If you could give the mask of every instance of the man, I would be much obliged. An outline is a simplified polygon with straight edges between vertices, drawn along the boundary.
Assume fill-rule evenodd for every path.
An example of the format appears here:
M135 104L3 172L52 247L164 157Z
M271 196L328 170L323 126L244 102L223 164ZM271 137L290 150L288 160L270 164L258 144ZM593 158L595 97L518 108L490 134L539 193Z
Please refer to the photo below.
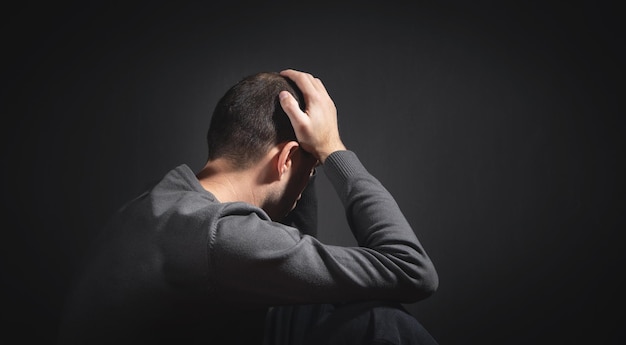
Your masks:
M339 135L335 106L321 81L309 74L294 70L286 70L279 73L260 73L244 79L228 90L216 106L207 136L209 156L205 167L195 175L185 164L175 168L152 188L125 206L115 215L98 240L84 271L70 297L61 340L67 343L201 343L221 344L324 343L339 343L339 339L350 338L358 343L385 341L390 337L410 337L434 343L428 334L397 305L401 302L414 302L430 296L438 287L438 278L432 263L390 194L362 165L354 152L347 150ZM323 244L316 239L316 205L314 183L316 170L322 170L332 183L345 207L347 219L359 246L350 248ZM371 315L399 321L390 326L371 319Z

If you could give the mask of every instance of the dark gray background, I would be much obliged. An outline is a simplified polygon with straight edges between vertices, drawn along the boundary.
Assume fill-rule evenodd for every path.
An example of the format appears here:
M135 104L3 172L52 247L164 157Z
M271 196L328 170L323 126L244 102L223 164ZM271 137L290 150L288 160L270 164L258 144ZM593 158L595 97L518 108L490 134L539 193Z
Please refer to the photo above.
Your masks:
M374 5L321 3L215 3L87 4L66 2L47 5L26 4L2 9L2 182L3 214L1 264L3 297L1 337L52 341L66 287L86 245L107 217L117 208L171 168L183 162L198 170L206 158L204 136L214 104L227 88L246 75L260 71L294 68L310 72L322 79L337 105L341 133L345 142L394 195L437 267L441 281L439 291L431 298L408 307L442 344L613 343L624 340L624 261L622 235L624 227L624 76L623 25L616 8L597 2L584 5L547 3L504 5L496 3L378 3ZM321 238L330 243L353 244L340 206L326 180L321 178Z

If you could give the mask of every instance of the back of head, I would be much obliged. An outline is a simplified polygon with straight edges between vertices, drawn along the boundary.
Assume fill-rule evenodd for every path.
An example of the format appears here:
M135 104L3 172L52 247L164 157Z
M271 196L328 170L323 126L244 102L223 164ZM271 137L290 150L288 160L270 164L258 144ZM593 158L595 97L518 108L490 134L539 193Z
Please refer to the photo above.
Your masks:
M272 146L285 141L296 140L295 133L288 117L281 107L278 96L281 91L286 90L296 97L300 105L304 109L303 98L298 88L288 79L275 72L263 72L246 77L230 88L219 101L214 110L207 136L207 140L209 152L209 160L224 158L231 162L236 169L243 169L249 167L259 161Z

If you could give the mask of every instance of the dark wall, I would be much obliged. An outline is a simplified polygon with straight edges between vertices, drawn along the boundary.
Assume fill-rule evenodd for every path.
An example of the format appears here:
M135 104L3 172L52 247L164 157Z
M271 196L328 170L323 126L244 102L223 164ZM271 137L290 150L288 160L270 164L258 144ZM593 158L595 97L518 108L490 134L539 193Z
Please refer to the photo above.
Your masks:
M226 89L242 77L258 71L292 68L308 71L322 79L338 107L340 130L346 144L392 192L439 270L440 290L429 300L407 306L442 344L585 343L614 343L625 340L622 236L626 206L624 194L624 52L623 25L616 9L597 2L584 5L542 3L538 5L452 4L323 4L318 2L254 4L152 3L148 5L77 4L31 5L4 8L2 16L2 205L4 221L1 252L3 337L52 341L65 290L87 244L112 211L169 169L183 162L198 170L207 156L203 139L213 106ZM321 179L321 239L338 244L353 244L339 205L325 179Z

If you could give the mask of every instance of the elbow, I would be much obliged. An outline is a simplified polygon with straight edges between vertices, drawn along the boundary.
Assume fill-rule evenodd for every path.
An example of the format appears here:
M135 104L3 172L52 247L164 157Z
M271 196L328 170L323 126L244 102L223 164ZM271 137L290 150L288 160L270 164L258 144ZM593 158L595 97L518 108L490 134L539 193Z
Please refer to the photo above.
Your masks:
M439 286L439 278L437 273L435 269L431 268L428 273L423 285L422 286L421 291L422 289L427 296L427 297L433 295L437 290Z
M437 272L432 268L422 272L421 278L419 282L415 288L419 296L421 296L420 299L423 299L429 297L434 294L437 290L439 286L439 278Z
M416 269L413 276L412 283L410 287L411 293L410 302L416 302L427 298L433 295L437 290L439 286L439 280L438 273L434 268L431 263L430 265L422 266Z

